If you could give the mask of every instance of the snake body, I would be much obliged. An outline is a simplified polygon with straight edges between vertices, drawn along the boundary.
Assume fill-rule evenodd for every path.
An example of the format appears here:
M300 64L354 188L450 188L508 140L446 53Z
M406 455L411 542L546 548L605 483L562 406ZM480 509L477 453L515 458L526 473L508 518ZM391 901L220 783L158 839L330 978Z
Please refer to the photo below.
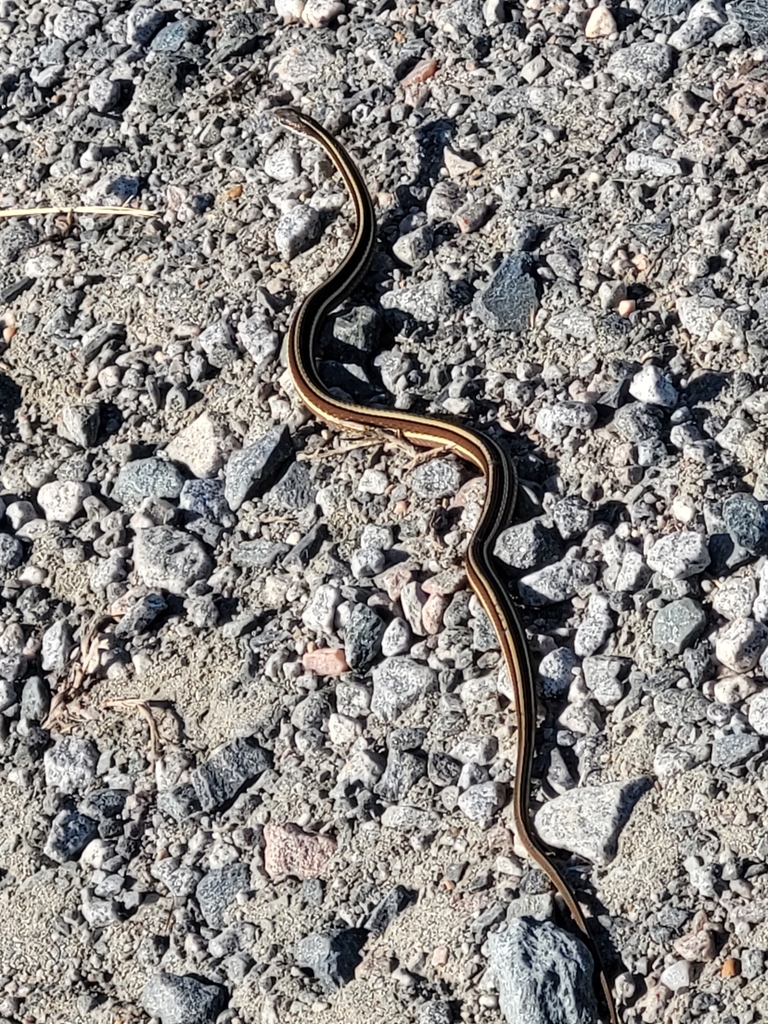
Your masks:
M500 529L510 522L516 502L517 479L514 467L506 453L491 437L459 424L390 409L371 408L330 396L319 375L316 355L319 332L328 314L348 296L366 271L376 242L376 222L372 200L362 175L345 148L315 120L293 108L278 108L272 112L282 126L317 143L333 162L352 198L355 214L355 237L346 255L334 272L304 299L292 318L287 341L288 371L303 402L315 417L339 429L386 430L420 447L452 451L484 474L487 482L485 502L467 550L466 569L469 582L494 627L515 693L518 727L513 815L517 835L528 856L543 870L561 896L594 958L610 1023L618 1024L610 986L581 908L567 881L530 825L531 772L536 730L536 698L532 663L524 630L502 579L495 568L493 546Z

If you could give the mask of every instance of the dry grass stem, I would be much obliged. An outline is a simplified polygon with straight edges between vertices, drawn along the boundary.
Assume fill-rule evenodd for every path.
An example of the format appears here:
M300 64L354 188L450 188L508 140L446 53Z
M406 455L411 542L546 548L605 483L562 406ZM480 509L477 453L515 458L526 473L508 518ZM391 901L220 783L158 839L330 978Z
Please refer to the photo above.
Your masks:
M138 209L129 207L93 206L65 207L56 207L13 208L5 210L0 210L0 219L19 217L23 217L64 214L70 216L74 214L79 214L103 216L131 216L141 218L155 217L159 211Z
M146 700L141 698L111 698L103 701L101 705L103 709L112 708L119 708L138 711L147 722L150 734L150 757L154 762L160 755L160 735L152 712L150 703Z

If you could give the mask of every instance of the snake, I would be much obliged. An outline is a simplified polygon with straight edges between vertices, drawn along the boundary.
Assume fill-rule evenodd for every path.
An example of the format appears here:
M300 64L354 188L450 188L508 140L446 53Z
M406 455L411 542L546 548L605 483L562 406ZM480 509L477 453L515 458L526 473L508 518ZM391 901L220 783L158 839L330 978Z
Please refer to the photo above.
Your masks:
M283 128L309 139L323 150L341 177L354 205L355 233L347 252L335 270L302 300L291 319L286 345L289 375L302 402L315 418L338 430L384 431L417 447L452 452L486 477L486 497L465 555L467 580L493 625L514 692L518 732L512 807L516 834L528 857L544 872L563 901L591 953L610 1024L619 1024L609 981L579 901L547 848L532 829L530 817L532 763L536 740L536 696L532 660L523 625L495 562L494 545L499 532L513 517L517 492L517 475L511 458L494 438L461 423L387 408L365 406L331 395L323 383L318 366L318 339L327 317L352 292L367 271L376 244L377 228L373 203L363 175L343 144L310 116L293 107L277 107L271 113Z

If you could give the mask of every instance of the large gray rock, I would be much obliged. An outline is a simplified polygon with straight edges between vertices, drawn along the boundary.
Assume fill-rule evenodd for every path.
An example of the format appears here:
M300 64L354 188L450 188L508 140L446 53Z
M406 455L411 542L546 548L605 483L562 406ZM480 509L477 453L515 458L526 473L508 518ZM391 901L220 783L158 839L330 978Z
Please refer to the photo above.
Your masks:
M206 984L192 976L180 976L159 972L145 985L142 995L142 1005L147 1013L162 1020L162 1024L207 1024L214 1021L226 1001L226 993L224 987L214 984Z
M526 916L510 920L506 931L490 936L490 965L496 976L501 1009L507 1024L599 1024L593 991L593 961L589 951L580 939L558 928L551 921L538 921Z

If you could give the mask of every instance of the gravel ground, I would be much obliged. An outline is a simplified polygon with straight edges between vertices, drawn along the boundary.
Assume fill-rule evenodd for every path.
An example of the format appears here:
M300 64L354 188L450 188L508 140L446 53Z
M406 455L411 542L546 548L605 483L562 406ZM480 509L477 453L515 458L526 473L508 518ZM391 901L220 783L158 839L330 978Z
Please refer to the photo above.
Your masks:
M280 349L292 308L343 256L350 238L349 203L322 153L276 126L269 108L293 102L337 132L360 162L377 205L381 245L361 289L325 332L325 380L362 401L455 416L495 435L515 457L521 484L516 518L497 543L537 659L540 712L535 819L588 909L625 1021L749 1023L768 1019L768 686L768 270L768 3L764 0L632 0L613 8L587 0L455 0L445 4L277 0L274 8L161 0L150 4L0 2L0 1024L314 1022L448 1024L593 1024L589 958L555 907L546 878L523 857L510 827L516 729L510 688L490 625L467 587L462 558L484 486L446 452L427 460L394 439L343 437L312 421L294 398ZM66 212L70 207L120 207L122 213Z

